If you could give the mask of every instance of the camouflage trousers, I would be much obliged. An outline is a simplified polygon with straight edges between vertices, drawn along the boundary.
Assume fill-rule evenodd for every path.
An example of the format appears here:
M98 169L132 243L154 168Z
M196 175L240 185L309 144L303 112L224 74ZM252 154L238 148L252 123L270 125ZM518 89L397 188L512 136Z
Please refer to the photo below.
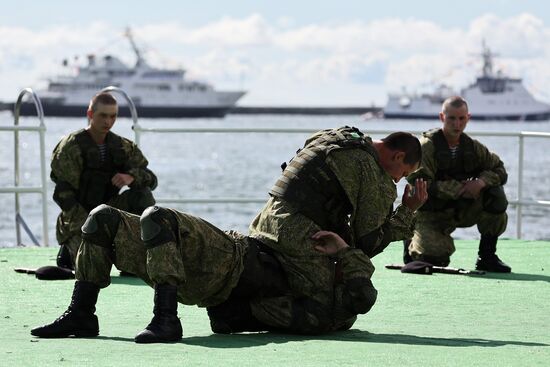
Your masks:
M75 207L74 211L60 213L57 220L56 227L56 236L59 243L67 248L71 256L72 263L75 264L76 257L78 249L82 240L80 229L84 223L87 217L87 213L80 209ZM109 200L106 205L139 215L148 207L155 204L155 200L149 188L139 189L140 190L132 189L127 190Z
M241 236L233 232L224 232L200 218L169 209L174 215L177 221L178 229L175 235L176 241L170 241L148 249L140 237L140 217L118 209L120 220L111 248L95 244L89 239L84 239L79 249L76 264L76 279L92 282L102 288L110 284L110 274L113 264L119 269L136 275L152 286L167 283L178 287L178 302L186 304L204 306L216 305L226 300L238 281L243 270L243 259L247 246L239 240Z
M338 277L362 279L370 279L374 271L374 266L367 256L354 256L352 261L346 261L345 274L341 273L341 264L337 264L335 259L315 250L316 242L310 238L315 233L322 229L310 219L295 210L289 209L284 202L271 199L263 210L250 225L250 235L272 248L286 276L291 294L277 297L256 299L251 304L254 315L264 323L286 330L294 328L301 333L318 333L322 324L327 324L332 331L349 328L356 319L356 314L351 314L345 310L349 295L342 296L343 285ZM297 311L300 307L304 312L297 321ZM376 292L371 282L372 292ZM325 316L328 320L322 320Z
M413 238L409 248L409 253L413 259L418 259L424 256L435 258L448 259L455 251L454 241L451 235L457 228L464 228L476 225L481 235L489 235L499 237L506 229L508 217L506 213L496 214L492 214L482 210L482 200L474 200L470 205L462 207L459 209L450 208L439 212L421 211L417 211L417 220Z

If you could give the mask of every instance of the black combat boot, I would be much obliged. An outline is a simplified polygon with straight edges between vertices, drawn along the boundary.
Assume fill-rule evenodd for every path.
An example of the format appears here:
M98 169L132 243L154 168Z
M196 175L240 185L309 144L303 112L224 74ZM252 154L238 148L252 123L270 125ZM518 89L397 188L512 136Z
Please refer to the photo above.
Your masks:
M407 240L403 240L404 247L403 256L403 260L404 264L406 264L413 261L413 260L409 253L409 246L412 241L409 239Z
M507 273L511 272L511 267L506 264L500 260L496 253L496 247L498 236L482 235L480 241L478 254L478 258L476 262L476 270L482 270L492 272Z
M182 328L180 320L177 316L177 287L167 284L159 284L155 286L154 305L154 316L148 326L135 337L135 343L151 343L174 342L179 341L182 337Z
M32 335L44 338L65 338L73 335L77 337L91 337L99 335L98 319L94 313L99 291L99 287L91 282L83 281L76 281L74 288L71 302L67 310L58 318L50 324L35 328L30 331Z
M59 249L56 259L56 263L58 267L65 268L72 270L74 270L74 265L72 262L71 256L69 250L66 246L62 244Z

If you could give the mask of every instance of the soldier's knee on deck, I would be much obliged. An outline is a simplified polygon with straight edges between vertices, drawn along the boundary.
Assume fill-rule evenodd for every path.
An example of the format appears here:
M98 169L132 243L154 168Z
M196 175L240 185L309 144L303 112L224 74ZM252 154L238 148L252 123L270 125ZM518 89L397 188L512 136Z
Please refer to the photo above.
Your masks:
M314 335L324 333L331 329L333 320L331 308L312 299L294 299L291 304L291 308L292 318L289 329L291 331L300 334L307 334Z
M112 248L114 238L116 235L120 221L120 214L118 210L105 204L102 204L93 209L89 214L81 229L82 233L82 238L89 241L91 243L103 247Z
M375 303L377 299L377 290L373 287L369 287L365 292L365 298L364 296L363 301L359 306L357 312L359 314L363 314L368 312L372 308Z
M350 289L355 289L351 291L350 304L351 311L355 314L364 314L368 312L372 307L375 303L377 298L377 291L374 287L372 283L369 279L365 280L366 279L356 278L348 281ZM352 283L358 283L356 284L350 284Z
M143 213L140 218L141 238L144 242L146 247L149 248L155 247L172 241L176 241L176 234L178 229L176 217L170 210L157 206L149 206Z
M412 258L415 260L423 261L432 264L432 265L445 267L449 265L450 261L450 256L446 255L434 256L423 254L417 255L419 254L413 254Z

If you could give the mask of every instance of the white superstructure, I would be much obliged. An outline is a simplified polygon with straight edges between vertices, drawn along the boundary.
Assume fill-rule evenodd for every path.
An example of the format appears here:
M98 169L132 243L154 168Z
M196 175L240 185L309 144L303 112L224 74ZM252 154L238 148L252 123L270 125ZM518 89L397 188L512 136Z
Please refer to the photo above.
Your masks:
M91 97L100 90L111 85L123 89L133 101L136 106L139 116L148 117L176 117L223 116L246 93L242 91L217 91L209 84L197 81L187 80L183 69L161 69L152 67L146 62L128 30L126 36L130 42L137 58L135 66L129 67L114 56L108 55L99 58L94 55L88 55L87 65L78 68L75 75L67 76L58 76L49 80L47 89L37 92L43 104L45 114L57 116L85 116L85 110ZM120 99L121 115L127 115L126 101ZM22 113L32 111L32 105L22 107Z
M473 119L484 120L546 120L550 118L550 105L536 100L526 89L519 78L511 78L501 74L493 72L493 54L484 43L482 55L483 65L481 75L477 77L476 82L465 88L459 94L448 88L443 86L437 89L433 94L411 95L405 94L390 94L387 105L384 109L384 117L389 118L411 118L436 119L441 109L441 104L447 97L458 94L465 98L468 102L470 111Z

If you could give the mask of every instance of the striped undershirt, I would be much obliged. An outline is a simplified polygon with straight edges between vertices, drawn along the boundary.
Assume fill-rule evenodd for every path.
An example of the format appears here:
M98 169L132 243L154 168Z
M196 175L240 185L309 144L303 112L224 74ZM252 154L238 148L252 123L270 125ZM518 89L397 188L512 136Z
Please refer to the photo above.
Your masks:
M453 147L449 147L449 150L451 154L451 159L455 159L458 153L459 149L459 145L457 145Z
M106 160L107 154L107 145L105 144L97 144L97 146L99 150L100 157L100 161L103 162Z

